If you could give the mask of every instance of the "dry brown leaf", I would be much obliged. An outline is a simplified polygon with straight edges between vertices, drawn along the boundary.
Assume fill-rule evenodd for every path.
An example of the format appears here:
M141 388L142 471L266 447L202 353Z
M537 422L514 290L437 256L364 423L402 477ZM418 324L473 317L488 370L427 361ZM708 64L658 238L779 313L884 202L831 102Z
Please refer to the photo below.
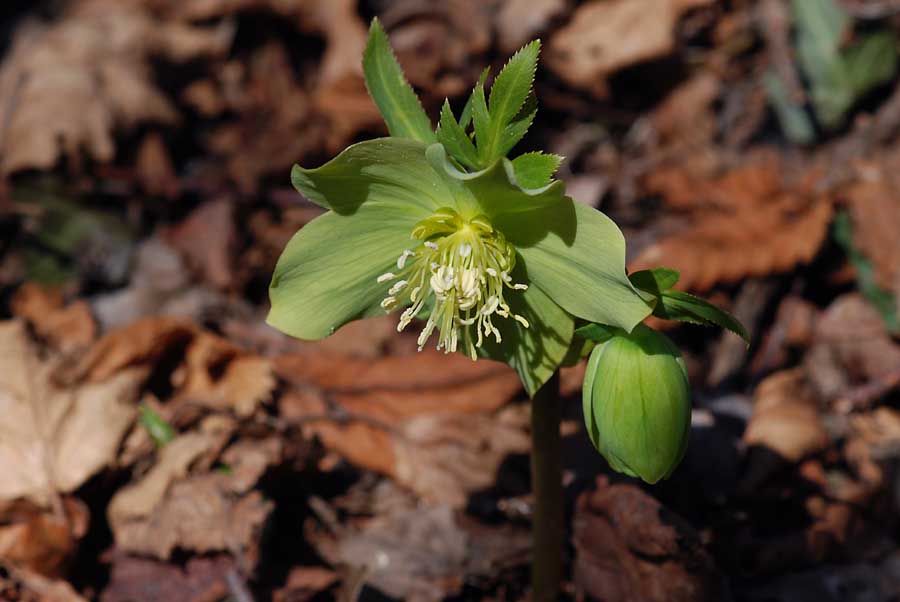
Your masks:
M27 321L37 334L56 350L66 353L88 346L93 341L96 334L96 326L87 303L81 299L65 306L63 297L60 291L45 288L33 283L25 283L16 292L11 302L11 307L13 314Z
M57 510L48 510L37 506L30 502L20 500L0 509L0 560L4 561L49 577L60 577L76 549L77 543L87 532L90 514L86 505L75 497L65 497Z
M150 195L163 197L172 200L176 199L181 191L181 185L162 136L157 132L151 132L144 136L139 146L135 163L136 176L146 193Z
M187 476L189 469L201 456L215 449L221 440L223 432L184 433L162 449L159 461L144 478L120 491L109 504L108 516L118 547L129 552L152 555L166 560L176 548L202 552L245 549L255 546L259 529L271 510L271 504L263 499L260 493L251 490L265 470L280 459L281 443L275 438L259 441L245 440L226 450L220 458L226 470Z
M673 91L653 112L651 118L653 125L664 142L682 139L690 141L708 141L716 133L716 117L711 106L721 92L722 82L712 70L704 70L695 75Z
M563 14L566 8L566 0L506 0L496 15L498 39L500 50L505 54L510 55L532 39L539 37L547 28L551 21Z
M75 371L93 381L101 380L127 366L153 366L163 357L173 354L183 354L183 361L171 376L171 384L176 388L175 397L185 399L215 409L233 409L238 416L246 416L252 413L260 403L268 399L276 384L270 360L247 353L226 340L201 329L186 321L174 318L152 317L110 332L102 338L87 352Z
M273 602L304 602L309 601L335 584L339 579L338 573L324 567L312 566L293 567L288 574L284 586L273 592Z
M754 394L754 411L743 437L745 444L769 449L790 462L796 462L805 457L825 449L829 443L829 437L821 419L819 404L802 367L775 373L764 380L758 385Z
M23 324L17 321L0 322L0 416L0 465L5 467L0 474L0 501L26 497L40 504L48 504L58 492L71 492L114 459L119 446L135 417L137 397L147 372L144 368L121 369L88 383L63 386L55 384L51 378L54 367L52 362L42 362L27 337Z
M525 430L527 418L514 408L497 413L499 409L521 386L513 373L501 365L428 350L412 356L390 356L372 361L320 353L281 357L276 364L279 375L296 384L295 390L281 398L280 407L283 418L304 423L304 431L319 437L325 446L358 465L390 475L423 497L456 505L464 504L469 492L490 485L503 458L510 453L522 453L529 448Z
M11 584L3 583L4 580L0 579L0 594L3 600L12 600L24 602L88 602L81 596L65 581L51 579L27 569L10 566L6 568L10 576ZM7 588L14 590L9 592Z
M573 526L573 541L576 552L574 575L577 588L594 598L609 602L717 602L724 599L723 582L711 557L702 546L698 535L688 523L633 485L610 485L605 478L599 478L597 490L583 493L578 499Z
M188 558L184 565L127 555L117 549L113 551L110 581L100 597L101 602L174 602L178 601L207 602L229 599L228 574L237 571L236 560L229 554Z
M219 289L227 289L232 282L233 272L231 253L236 237L232 203L228 198L205 203L192 212L185 220L168 231L164 236L169 245L183 254L190 265L198 271L206 282Z
M156 20L134 3L112 3L95 0L76 2L62 20L47 26L31 23L18 29L10 52L0 69L0 142L0 176L28 168L46 169L53 167L61 154L77 164L83 148L92 159L103 162L111 160L115 152L113 130L120 127L131 128L145 122L173 123L178 117L170 101L153 83L150 62L154 58L182 61L224 52L230 43L230 33L224 31Z
M817 323L811 348L806 355L804 364L817 391L826 399L833 399L843 394L855 383L866 383L890 376L900 369L900 346L888 334L884 322L876 309L858 294L852 293L837 298L822 314Z
M868 177L860 179L846 189L842 196L847 200L853 224L853 245L872 262L874 280L882 289L893 292L900 300L900 239L897 235L900 230L900 181L894 183L876 168L867 171Z
M750 163L720 177L710 179L685 172L678 167L662 168L647 178L646 185L650 193L660 194L671 207L688 211L689 226L652 244L643 250L628 266L634 271L663 265L681 271L680 288L704 291L719 283L733 283L747 277L783 272L810 261L817 253L827 233L834 210L830 199L809 192L811 181L789 188L782 186L779 165L770 159L759 164Z
M675 26L686 10L712 4L712 0L606 0L586 3L577 9L570 23L556 31L550 38L544 63L562 79L571 85L587 89L598 95L606 94L605 78L620 68L663 56L673 51L675 46Z

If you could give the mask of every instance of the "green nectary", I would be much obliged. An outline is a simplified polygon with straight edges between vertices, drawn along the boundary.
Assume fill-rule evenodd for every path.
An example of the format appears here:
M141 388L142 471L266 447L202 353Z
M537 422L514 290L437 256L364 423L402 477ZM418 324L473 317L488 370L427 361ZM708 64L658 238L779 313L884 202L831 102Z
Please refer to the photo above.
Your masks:
M691 414L690 391L685 365L677 349L666 336L642 324L628 333L618 329L610 339L597 345L591 353L583 386L583 405L586 427L593 444L615 470L641 478L651 484L669 476L681 461L687 448Z

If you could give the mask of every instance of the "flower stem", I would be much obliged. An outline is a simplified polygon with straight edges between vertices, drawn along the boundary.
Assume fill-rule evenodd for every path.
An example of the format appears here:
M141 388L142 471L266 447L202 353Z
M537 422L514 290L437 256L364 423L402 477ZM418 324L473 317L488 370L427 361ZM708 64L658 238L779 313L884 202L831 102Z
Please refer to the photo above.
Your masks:
M559 397L559 371L533 396L531 417L532 451L531 471L534 502L532 529L532 602L556 602L559 594L563 566L564 518L560 427L561 417L561 405Z

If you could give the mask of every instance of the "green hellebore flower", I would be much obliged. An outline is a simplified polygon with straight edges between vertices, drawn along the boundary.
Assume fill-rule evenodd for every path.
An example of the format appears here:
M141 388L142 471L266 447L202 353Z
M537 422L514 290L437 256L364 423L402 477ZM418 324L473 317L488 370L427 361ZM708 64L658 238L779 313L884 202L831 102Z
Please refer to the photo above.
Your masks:
M668 477L682 460L688 444L691 414L690 391L685 365L677 349L666 336L642 324L629 333L618 331L608 340L597 345L591 353L583 386L583 405L586 427L592 442L614 470L638 477L651 484Z
M652 311L625 276L625 241L617 226L601 212L566 198L561 181L531 190L518 185L511 161L500 158L486 169L472 173L461 172L447 157L444 146L391 137L354 144L324 166L314 169L293 168L292 181L302 194L329 211L303 227L289 243L278 261L270 288L272 307L267 322L286 333L302 339L320 339L352 320L400 310L398 330L402 330L418 317L425 321L419 340L420 349L436 331L438 348L506 361L518 371L529 393L533 394L561 363L573 339L574 316L630 330Z

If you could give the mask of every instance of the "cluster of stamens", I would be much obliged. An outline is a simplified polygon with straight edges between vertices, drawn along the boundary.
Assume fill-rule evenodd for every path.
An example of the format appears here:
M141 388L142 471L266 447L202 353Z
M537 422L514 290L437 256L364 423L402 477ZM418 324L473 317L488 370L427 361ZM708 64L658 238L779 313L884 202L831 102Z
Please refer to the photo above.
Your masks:
M378 276L378 283L392 282L381 305L388 312L404 306L397 329L401 332L433 300L425 325L418 339L420 351L436 328L439 334L437 348L449 353L457 351L460 344L474 360L485 338L493 336L497 344L502 341L501 333L493 322L493 317L512 318L527 328L529 324L523 316L512 313L504 298L504 289L525 290L527 285L514 283L510 275L515 263L515 250L483 215L466 221L452 208L442 208L415 226L411 237L420 242L412 248L403 251L396 263L396 270Z

